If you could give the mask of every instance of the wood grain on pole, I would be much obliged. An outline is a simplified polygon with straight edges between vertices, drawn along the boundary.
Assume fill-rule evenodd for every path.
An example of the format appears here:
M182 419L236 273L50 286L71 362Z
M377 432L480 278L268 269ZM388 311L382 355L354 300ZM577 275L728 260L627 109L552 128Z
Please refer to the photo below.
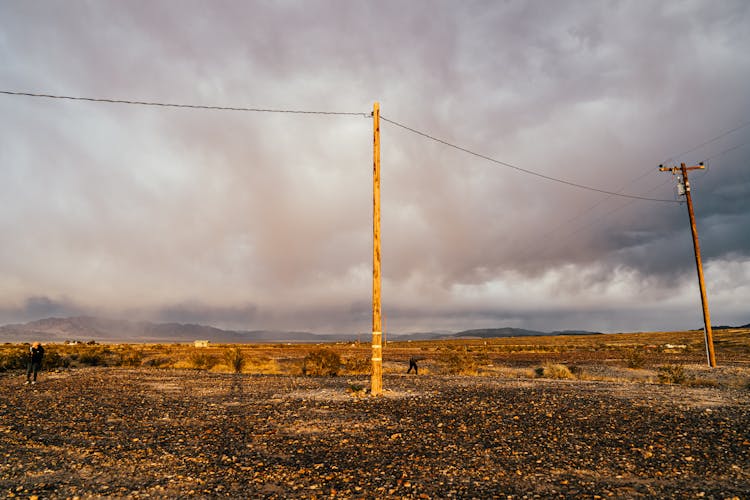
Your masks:
M716 367L716 364L711 323L705 284L699 243L694 213L688 176L688 170L703 168L703 165L689 168L682 162L680 169L683 176L685 187L685 193L688 209L696 264L700 290L704 321L704 332L708 363L710 367Z
M372 360L371 395L376 396L382 394L382 331L381 308L381 260L380 237L380 138L379 115L379 103L375 102L373 106L373 272L372 305Z

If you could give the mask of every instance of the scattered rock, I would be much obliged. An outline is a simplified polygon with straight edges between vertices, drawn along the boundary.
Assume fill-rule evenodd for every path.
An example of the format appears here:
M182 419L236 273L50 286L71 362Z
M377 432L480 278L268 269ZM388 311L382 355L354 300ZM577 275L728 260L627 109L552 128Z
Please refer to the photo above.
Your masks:
M705 388L599 382L542 380L520 383L511 379L464 377L384 377L385 397L351 397L347 390L352 384L369 385L369 380L278 376L244 376L204 372L91 368L69 377L51 379L30 396L18 377L0 376L0 413L2 448L0 463L0 494L30 498L154 497L315 498L329 497L390 498L608 497L673 497L744 498L750 490L750 395L748 391L712 388L710 409L705 408Z

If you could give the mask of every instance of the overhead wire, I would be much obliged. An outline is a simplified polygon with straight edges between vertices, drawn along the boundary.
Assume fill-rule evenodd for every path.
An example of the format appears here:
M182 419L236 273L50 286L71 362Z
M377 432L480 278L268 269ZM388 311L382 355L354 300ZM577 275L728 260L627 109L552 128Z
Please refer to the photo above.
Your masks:
M737 126L722 132L716 136L696 146L678 154L674 155L662 163L665 164L676 158L696 151L731 134L749 126L750 126L750 121L746 121ZM708 162L712 159L718 158L729 152L733 151L749 144L750 142L745 142L738 145L731 147L720 152L706 157L702 161L706 163L706 170L701 171L701 175L697 178L700 178L708 174Z
M528 174L581 189L602 193L606 196L577 215L571 218L566 225L588 213L611 197L629 198L629 202L608 212L588 225L581 226L567 235L566 240L584 229L617 212L629 206L634 202L638 200L665 202L680 204L682 200L674 199L660 199L621 193L627 186L655 172L655 167L650 167L637 177L629 182L618 191L611 191L581 184L550 176L534 171L526 169L510 163L502 161L439 138L427 133L380 115L381 120L425 138L490 162ZM670 158L675 158L695 151L745 127L750 126L750 122L744 122L738 126L728 130ZM671 180L667 179L648 191L649 193L659 188ZM745 145L741 144L713 156L719 156Z
M538 241L547 238L560 232L565 228L569 227L573 223L591 212L596 208L609 200L612 195L606 195L601 197L598 201L585 208L562 223L554 226L554 228L548 231L535 240ZM656 173L656 169L650 166L648 169L621 187L617 192L622 192L629 186L649 175ZM592 222L586 225L581 226L572 232L566 233L568 237L564 237L565 241L570 236L579 232L584 229L593 225L603 218L599 217ZM627 207L637 200L632 200L631 201L606 214L609 215ZM650 189L647 193L651 193L672 180L668 179L666 181L659 184L654 188ZM529 244L530 249L533 244Z
M586 224L582 224L571 230L567 230L575 221L590 213L597 207L609 200L611 196L604 196L600 200L563 222L555 225L552 229L539 236L526 246L523 253L527 254L535 248L544 248L536 243L545 240L565 230L567 231L555 241L561 243L567 241L580 232L599 223L603 220L628 207L639 200L632 199L610 211L603 214L590 221ZM668 178L650 189L645 193L650 193L660 188L664 185L673 181ZM629 183L630 184L643 177L649 173L640 176ZM681 199L674 202L680 203Z
M737 149L741 148L745 146L750 145L750 141L748 141L732 147L710 156L706 158L706 161L717 158Z
M381 115L380 119L386 122L441 144L494 163L528 174L575 187L605 194L605 197L569 220L566 224L556 226L558 231L565 226L588 213L611 197L629 198L629 202L610 211L588 224L583 225L572 231L567 233L563 240L567 240L583 230L628 207L638 200L656 201L680 204L682 200L676 199L660 199L643 196L637 196L621 193L627 186L655 172L655 167L650 167L618 191L610 191L580 184L539 173L481 154L469 149L431 135L390 119ZM722 133L696 146L678 154L673 157L678 157L695 151L749 125L749 121ZM671 181L667 179L650 190L649 193L661 187ZM722 154L738 148L745 144L741 144L721 153Z
M600 215L595 219L588 223L590 224L582 225L566 233L558 242L559 243L567 241L577 234L590 227L600 223L601 221L609 218L616 213L630 206L638 200L628 200L627 202L607 212ZM667 178L647 192L652 192L660 188L666 184L672 182L672 179ZM682 200L675 200L680 204Z
M731 134L750 125L750 121L725 131L710 139L694 147L670 157L670 159L676 158L696 151ZM603 219L608 218L614 214L630 206L635 200L630 201L598 217L586 225L582 225L572 231L568 232L561 241L566 241L576 234L587 228L599 223ZM590 212L595 208L605 202L610 196L606 196L586 209L569 219L563 225L557 225L556 228L546 234L545 238L560 231L562 227L565 227L574 221ZM745 146L750 145L750 140L742 143L705 158L706 162ZM654 167L649 167L645 172L628 183L628 185L633 183L650 174L655 172ZM671 179L666 179L646 193L652 192L671 181ZM680 204L683 200L675 200ZM670 160L668 160L662 163L666 163Z
M672 156L662 163L666 163L673 159L689 154L698 150L705 146L717 141L722 138L732 133L742 129L746 127L750 126L750 121L746 121L733 128L723 132L716 136L692 148L685 151Z
M625 209L638 200L681 204L681 200L673 199L663 199L622 193L625 188L646 176L654 173L655 168L651 167L616 191L607 190L562 179L524 168L480 153L440 138L380 115L380 120L435 142L484 160L516 171L561 184L576 188L604 194L603 198L570 219L545 236L549 236L589 213L611 197L626 198L628 202L602 215L588 224L582 225L566 234L561 241L566 241L576 234L621 210ZM165 102L86 97L4 90L0 90L0 94L40 98L146 106L176 108L223 111L291 114L372 117L371 112L350 112L250 107L205 105ZM750 120L725 131L691 148L672 156L662 163L667 163L671 160L694 152L750 125ZM745 142L708 157L706 161L713 159L750 144L750 142ZM668 182L668 179L647 192L652 192Z
M41 98L147 106L243 112L278 113L313 115L336 115L370 117L371 112L350 112L248 107L205 105L151 101L145 101L105 98L99 98L16 91L0 90L0 94ZM611 191L590 186L547 175L496 159L431 135L380 115L381 120L423 137L490 162L530 175L577 188L605 194L607 197L585 210L581 215L585 214L600 204L610 196L614 196L636 200L675 203L680 201L669 199L662 199L621 193L623 189L616 191ZM750 125L750 121L745 122L671 158L677 157L695 151L732 133ZM718 156L748 144L744 143L713 156ZM629 185L650 173L651 169L625 185Z
M569 181L526 169L510 163L502 161L436 137L380 115L381 120L436 142L496 164L551 181L577 188L619 197L631 199L658 202L676 203L676 200L668 199L651 198L647 197L620 193L606 190Z
M344 112L312 110L279 109L269 108L261 108L226 106L201 105L148 101L141 101L118 99L102 98L82 97L14 91L0 90L0 94L41 98L80 101L98 102L133 105L163 107L226 111L248 112L271 113L303 114L306 115L338 115L371 117L371 112Z

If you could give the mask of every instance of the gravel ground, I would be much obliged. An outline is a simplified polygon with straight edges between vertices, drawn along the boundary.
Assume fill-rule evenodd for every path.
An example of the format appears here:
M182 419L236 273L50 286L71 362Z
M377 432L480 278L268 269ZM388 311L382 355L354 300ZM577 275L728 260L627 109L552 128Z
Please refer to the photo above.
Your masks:
M27 387L18 373L0 375L0 495L38 498L147 497L320 498L596 498L600 497L745 498L750 497L750 393L746 390L603 382L385 375L383 397L355 397L348 391L356 386L369 386L369 377L311 378L217 374L204 372L96 368L41 374L39 384Z

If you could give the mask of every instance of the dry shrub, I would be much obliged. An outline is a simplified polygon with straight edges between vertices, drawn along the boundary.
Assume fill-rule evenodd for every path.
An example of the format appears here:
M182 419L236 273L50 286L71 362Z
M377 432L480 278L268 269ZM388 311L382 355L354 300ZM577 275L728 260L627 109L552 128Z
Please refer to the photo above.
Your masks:
M645 364L646 360L643 352L637 349L628 349L625 354L625 360L628 368L635 369L642 368Z
M80 344L73 346L69 346L68 351L68 358L70 362L74 362L79 366L117 366L121 364L121 359L120 355L107 346L103 346L90 342L86 344Z
M445 372L449 374L460 375L477 375L477 362L473 356L465 352L461 353L456 351L443 354L440 358L440 362Z
M554 379L575 379L574 375L568 367L562 364L546 363L546 364L536 369L536 374L540 377Z
M350 382L347 387L346 392L355 397L360 397L364 396L367 392L367 388L365 386L358 383L352 383Z
M212 368L217 362L215 358L205 352L195 350L190 353L188 360L188 367L199 370L208 370Z
M719 387L720 385L719 381L714 379L698 377L694 377L688 379L685 383L686 385L694 387Z
M0 372L17 369L21 369L26 367L28 358L28 347L14 347L0 352Z
M530 378L535 378L536 375L534 370L531 368L519 368L504 366L496 366L492 371L493 374L499 377L506 378L521 378L525 379Z
M658 367L658 378L659 382L669 384L682 384L687 382L688 378L682 365L673 365L665 365Z
M237 373L241 373L246 361L241 349L239 347L235 347L225 352L224 357L225 362L232 372Z
M60 368L67 368L70 366L71 362L70 358L59 353L53 350L47 350L44 356L43 361L43 368L49 369Z
M101 352L93 351L88 352L84 352L78 355L78 363L82 365L95 366L106 366L106 358Z
M161 368L168 367L173 365L173 361L169 358L161 356L156 356L145 360L142 364L144 366L154 368Z
M339 354L329 349L322 348L314 350L305 356L302 367L302 371L303 375L316 376L337 376L341 368L341 359Z
M581 366L575 365L573 365L568 367L569 370L573 377L577 379L585 379L589 376L588 375Z
M131 367L138 367L142 364L144 357L143 351L132 349L121 354L121 362L122 366Z
M344 364L344 368L345 372L350 374L357 375L367 375L371 374L372 370L372 362L370 358L366 356L359 356L346 359Z
M268 375L273 374L280 374L281 372L279 364L276 360L265 356L261 357L255 357L246 359L244 371L249 373L264 374Z

